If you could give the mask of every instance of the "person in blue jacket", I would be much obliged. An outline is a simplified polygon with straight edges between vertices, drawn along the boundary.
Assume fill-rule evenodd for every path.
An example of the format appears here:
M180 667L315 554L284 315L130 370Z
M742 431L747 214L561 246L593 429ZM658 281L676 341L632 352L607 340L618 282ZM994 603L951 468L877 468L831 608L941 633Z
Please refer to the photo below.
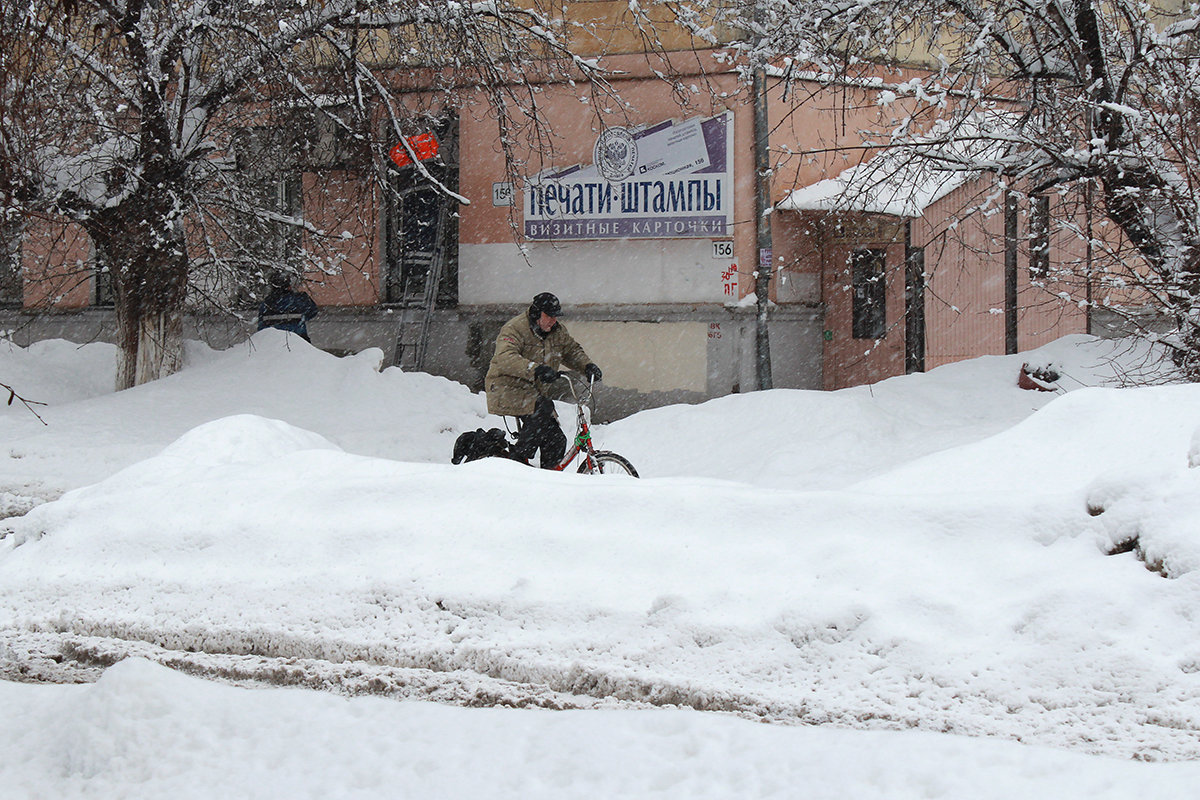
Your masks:
M308 294L293 288L291 275L282 271L277 271L271 274L269 281L271 286L269 294L259 305L258 330L271 327L295 333L308 341L307 322L318 315L318 307Z

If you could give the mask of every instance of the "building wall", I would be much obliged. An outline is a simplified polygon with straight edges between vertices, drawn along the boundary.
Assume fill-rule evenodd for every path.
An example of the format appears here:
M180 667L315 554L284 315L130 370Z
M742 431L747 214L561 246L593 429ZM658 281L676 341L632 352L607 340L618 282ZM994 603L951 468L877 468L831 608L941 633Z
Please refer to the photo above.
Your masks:
M1080 205L1081 197L1049 195L1050 230L1048 254L1050 272L1043 277L1034 276L1029 268L1033 258L1029 248L1029 203L1022 203L1019 223L1025 236L1021 237L1022 246L1018 250L1018 349L1022 351L1037 348L1067 334L1089 332L1088 305L1089 292L1085 280L1080 277L1087 272L1087 246L1082 235L1088 222ZM1108 262L1103 252L1092 255L1092 268Z
M878 147L864 146L862 130L895 130L915 107L915 101L900 99L889 105L880 105L877 92L850 85L823 86L812 80L798 80L790 86L781 81L772 82L767 92L768 124L771 131L771 197L777 203L794 190L840 174L846 169L869 161L880 152ZM886 73L888 82L901 83L914 74L909 70L897 69Z
M824 369L823 388L830 390L876 381L888 376L904 373L905 332L904 325L904 248L901 225L896 221L889 220L877 225L865 226L879 231L873 235L864 231L846 239L834 238L826 249L822 285L825 314ZM875 339L855 338L853 334L853 291L851 287L851 258L854 251L861 248L879 248L886 252L885 331L883 336Z
M371 183L362 175L339 170L318 173L306 172L302 175L304 219L325 235L319 244L312 241L314 234L305 233L306 252L317 254L307 266L305 288L320 306L374 306L380 302L380 239L377 215L377 195Z
M713 259L710 239L641 239L574 241L514 241L513 225L521 222L521 207L492 204L493 183L508 181L503 156L495 146L495 122L475 112L460 120L464 157L460 175L460 190L471 202L460 211L459 301L466 306L513 302L541 291L554 291L566 302L624 304L663 303L722 303L729 299L722 276L733 262L741 267L736 300L751 286L754 243L753 226L742 222L753 209L753 152L744 146L734 148L735 216L733 261ZM592 164L592 147L604 126L651 125L669 120L712 116L732 108L735 141L743 144L750 135L752 123L748 108L733 99L718 101L706 95L692 109L680 110L672 98L670 87L651 75L616 81L618 92L632 107L619 113L596 110L594 101L580 102L580 91L564 86L547 87L541 102L555 140L554 153L517 152L518 159L526 163L522 179L542 170ZM716 85L736 94L737 89L732 76L716 76ZM521 198L521 187L517 185L517 203Z
M553 152L518 151L518 161L526 162L525 175L592 163L595 140L606 126L641 126L732 113L734 202L732 236L715 238L732 243L732 252L717 256L711 238L531 241L513 233L522 221L521 186L515 186L517 206L494 205L493 185L511 180L496 140L495 122L471 108L460 117L463 156L459 189L471 202L462 208L459 230L459 308L488 316L493 308L520 305L540 291L554 291L567 306L567 322L605 369L605 385L650 396L700 399L754 387L752 311L736 305L754 290L755 246L752 114L733 75L715 74L707 77L717 96L699 92L690 107L680 108L668 87L638 58L617 65L625 74L614 86L629 107L619 110L601 108L602 102L576 88L550 85L541 97L542 109L555 136ZM777 386L799 388L819 387L820 325L809 308L808 313L783 317L772 327L779 342L772 354ZM810 272L790 285L793 299L817 305L816 272ZM473 347L490 352L490 340Z
M994 182L984 180L966 184L926 210L924 218L914 226L914 243L925 248L927 283L925 310L927 323L926 368L932 369L943 364L987 354L1003 354L1005 350L1005 249L1003 204L987 213L977 213L961 219L962 210L983 201Z
M641 56L610 58L616 89L629 106L621 107L585 86L549 85L538 99L553 136L549 150L535 151L514 140L518 175L510 175L487 102L465 102L459 109L459 191L468 202L458 208L458 306L434 312L426 368L479 390L498 328L540 291L554 291L566 304L565 322L604 369L611 408L628 411L665 402L693 401L755 388L754 279L759 260L756 243L753 108L735 79L706 54L682 53L676 57L696 74L697 92L684 108L653 72L657 65ZM905 366L904 226L895 218L860 219L850 232L833 230L823 220L791 212L772 214L774 282L770 328L774 386L781 388L840 388L903 373ZM732 114L733 231L719 241L732 247L718 254L713 238L529 241L522 236L521 181L539 171L591 164L596 138L606 127L648 125L726 113ZM381 304L385 254L380 195L371 181L349 172L330 170L303 174L304 217L312 226L305 287L323 308L310 327L314 343L335 353L380 347L391 364L406 311ZM963 212L995 185L984 181L961 188L929 208L924 218L911 221L912 245L924 247L929 284L925 295L926 367L1004 350L1003 214ZM885 126L905 113L902 107L880 107L870 95L852 87L796 89L812 94L796 107L776 85L769 94L772 135L771 200L870 158L874 151L861 147L858 130ZM89 247L78 227L36 221L25 237L26 307L49 303L60 309L87 307L92 298ZM887 271L885 332L879 339L854 339L848 260L859 246L885 249ZM1029 285L1027 249L1021 256L1020 343L1024 349L1087 326L1080 307L1052 300L1061 287ZM216 347L234 342L253 331L253 312L247 307L240 318L194 319L192 329ZM1057 236L1051 245L1056 259L1080 259L1077 245ZM494 188L515 181L515 205L504 205ZM414 108L430 106L430 96L404 95Z
M60 220L37 216L28 220L22 237L21 256L23 283L23 303L26 308L63 310L85 308L92 303L95 291L93 272L94 261L91 241L80 225Z
M926 279L923 307L926 333L924 345L925 369L960 360L1007 352L1006 323L1005 220L1002 195L994 178L985 177L962 186L926 209L923 217L910 220L880 215L779 212L774 221L776 252L784 258L784 277L791 271L820 271L824 316L823 388L836 389L904 374L906 366L906 234L910 247L923 248ZM1087 247L1078 235L1082 214L1073 198L1050 197L1049 269L1045 275L1031 276L1030 200L1022 199L1018 207L1016 239L1017 273L1017 350L1034 349L1064 335L1087 331L1086 283L1079 278ZM853 252L861 247L886 250L885 330L877 340L853 337L853 294L850 261Z
M823 238L820 234L819 220L809 217L786 212L777 212L772 215L772 232L774 265L776 272L774 298L777 303L784 304L800 303L815 306L821 303L823 294L821 282L825 267Z
M988 197L997 197L995 181L983 178L963 186L926 210L924 218L914 228L914 240L925 247L926 269L929 275L926 297L927 338L926 369L968 358L1006 353L1005 304L1005 241L1003 199L993 201L986 210L964 215L963 209L975 208ZM1063 281L1058 273L1065 268L1077 273L1084 245L1068 228L1079 220L1064 218L1078 209L1053 197L1051 204L1052 229L1050 253L1052 276L1035 286L1030 277L1029 203L1019 200L1017 226L1017 351L1036 348L1064 335L1087 331L1087 311L1079 305L1087 290L1076 281ZM1060 297L1060 292L1068 292L1069 298Z

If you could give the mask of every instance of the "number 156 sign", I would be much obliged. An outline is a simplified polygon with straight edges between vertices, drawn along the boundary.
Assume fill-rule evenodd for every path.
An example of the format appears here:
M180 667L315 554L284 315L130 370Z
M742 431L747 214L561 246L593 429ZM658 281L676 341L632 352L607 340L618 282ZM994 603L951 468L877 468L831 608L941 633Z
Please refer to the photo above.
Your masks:
M512 206L514 198L514 191L512 182L495 182L493 185L493 196L492 198L493 206Z
M732 259L734 251L734 244L732 240L718 240L712 242L712 258L717 259Z

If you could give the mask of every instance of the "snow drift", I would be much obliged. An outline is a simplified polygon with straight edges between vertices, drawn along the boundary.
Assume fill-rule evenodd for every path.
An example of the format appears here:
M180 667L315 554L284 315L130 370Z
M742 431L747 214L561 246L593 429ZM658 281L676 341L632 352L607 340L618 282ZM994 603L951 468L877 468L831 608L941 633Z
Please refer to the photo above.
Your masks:
M338 360L270 331L225 354L195 349L190 368L170 379L121 393L50 406L46 426L8 414L7 479L24 467L27 486L77 485L0 527L0 627L11 664L96 668L135 654L205 675L480 704L566 708L686 706L784 722L964 733L1151 760L1195 758L1200 712L1196 553L1197 504L1187 500L1200 387L1094 388L1055 395L1015 389L1020 360L996 357L838 393L776 391L648 411L598 429L598 441L632 457L645 478L544 473L505 461L447 464L455 434L488 423L481 398L446 380L378 368L376 353ZM1113 382L1117 370L1102 359L1109 344L1077 336L1034 355L1055 362L1078 387Z

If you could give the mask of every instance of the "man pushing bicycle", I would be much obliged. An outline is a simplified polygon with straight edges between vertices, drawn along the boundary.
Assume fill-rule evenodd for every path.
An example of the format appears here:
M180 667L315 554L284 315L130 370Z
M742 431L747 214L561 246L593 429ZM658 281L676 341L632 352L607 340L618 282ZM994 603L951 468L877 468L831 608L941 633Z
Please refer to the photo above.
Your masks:
M565 367L582 373L590 381L601 381L601 370L560 323L561 305L554 293L542 292L534 297L527 311L513 318L501 328L485 380L488 411L493 414L516 417L518 428L512 454L527 461L540 449L540 467L552 470L565 455L567 440L558 423L553 403L547 393L550 385L560 377L559 369Z

